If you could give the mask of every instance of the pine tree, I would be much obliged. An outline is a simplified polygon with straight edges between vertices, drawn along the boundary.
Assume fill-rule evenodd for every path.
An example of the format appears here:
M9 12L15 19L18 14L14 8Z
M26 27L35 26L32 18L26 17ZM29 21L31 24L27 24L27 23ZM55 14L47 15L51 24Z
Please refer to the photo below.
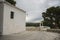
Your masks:
M50 26L52 28L60 28L60 6L56 7L51 7L46 10L46 12L43 12L42 15L44 19L44 26Z
M15 6L16 5L16 1L12 0L6 0L6 1Z

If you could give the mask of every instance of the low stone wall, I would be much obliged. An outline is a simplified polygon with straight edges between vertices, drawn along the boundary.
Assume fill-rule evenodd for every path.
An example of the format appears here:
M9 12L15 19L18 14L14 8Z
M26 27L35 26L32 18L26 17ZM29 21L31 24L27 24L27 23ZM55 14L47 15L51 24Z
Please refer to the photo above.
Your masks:
M44 28L40 27L42 28L38 27L26 27L26 31L47 31L47 28Z
M40 28L38 27L26 27L26 31L40 31Z
M60 33L60 29L49 29L46 31L51 32Z

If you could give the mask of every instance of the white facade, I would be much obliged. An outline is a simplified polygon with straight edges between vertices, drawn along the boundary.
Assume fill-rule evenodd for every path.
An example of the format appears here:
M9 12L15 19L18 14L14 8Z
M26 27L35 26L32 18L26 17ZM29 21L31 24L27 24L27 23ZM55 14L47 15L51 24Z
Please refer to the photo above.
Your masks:
M26 15L25 17L25 11L23 11L23 10L16 7L12 5L7 2L0 2L0 5L3 7L0 7L0 11L3 11L1 12L0 13L0 15L2 15L0 18L0 20L3 22L0 22L1 23L3 24L0 24L0 30L1 28L0 34L2 31L2 35L8 35L14 33L18 33L24 31L25 31L25 19ZM11 12L14 12L14 18L12 20L11 17ZM1 8L2 8L2 9L1 10ZM2 26L1 27L1 25L2 25Z
M6 1L4 0L0 0L0 2L2 1Z

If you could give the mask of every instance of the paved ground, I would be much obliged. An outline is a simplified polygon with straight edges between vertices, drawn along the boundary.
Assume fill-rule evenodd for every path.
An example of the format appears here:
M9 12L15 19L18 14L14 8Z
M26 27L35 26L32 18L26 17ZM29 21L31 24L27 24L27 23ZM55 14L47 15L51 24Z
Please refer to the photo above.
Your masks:
M26 32L15 34L4 36L0 37L0 40L60 40L59 35L60 34L54 33L47 32L37 31L26 31Z

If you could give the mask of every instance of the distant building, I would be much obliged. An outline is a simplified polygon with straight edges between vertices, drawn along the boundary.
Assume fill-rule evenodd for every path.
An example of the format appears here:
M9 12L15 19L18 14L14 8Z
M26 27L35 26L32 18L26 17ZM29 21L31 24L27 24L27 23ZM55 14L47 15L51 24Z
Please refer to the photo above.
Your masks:
M26 13L25 15L26 12L25 11L14 6L7 2L3 0L0 0L0 35L8 35L14 33L18 33L24 31L25 31L25 21Z

